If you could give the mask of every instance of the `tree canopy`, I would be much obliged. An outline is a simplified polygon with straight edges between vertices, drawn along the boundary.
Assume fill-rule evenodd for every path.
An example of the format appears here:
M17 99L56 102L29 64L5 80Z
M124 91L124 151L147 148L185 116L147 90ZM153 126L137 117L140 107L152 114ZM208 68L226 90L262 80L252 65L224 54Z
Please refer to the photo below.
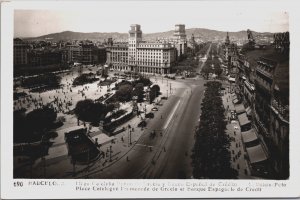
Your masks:
M26 114L24 110L14 111L14 122L13 120L14 126L13 124L14 130L14 142L31 142L40 140L43 135L49 130L52 128L57 117L57 115L53 108L50 108L45 106L45 107L38 109L36 109Z
M103 104L99 102L94 102L94 101L90 99L86 99L84 100L78 101L74 110L75 114L79 120L96 123L100 123L98 122L105 117L107 113L113 110L114 108L112 104L106 105Z
M226 127L226 123L224 119L224 109L221 97L219 96L219 92L221 89L221 83L217 82L208 82L207 87L204 98L202 104L202 113L200 119L199 127L195 134L196 139L193 150L192 159L193 171L193 175L195 178L224 179L232 179L237 178L237 172L231 167L229 147L230 145L229 136L225 132Z

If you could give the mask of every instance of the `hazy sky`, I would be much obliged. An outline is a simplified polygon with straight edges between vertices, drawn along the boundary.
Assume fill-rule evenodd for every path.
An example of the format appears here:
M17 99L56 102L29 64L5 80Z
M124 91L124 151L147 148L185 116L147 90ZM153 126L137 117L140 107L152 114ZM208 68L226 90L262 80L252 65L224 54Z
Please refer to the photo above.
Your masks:
M75 1L62 3L58 2L53 2L49 5L42 5L33 7L27 6L15 10L14 15L14 37L25 37L38 36L56 32L60 32L68 30L82 32L128 32L130 24L140 24L143 32L146 33L166 31L174 29L174 25L180 23L185 24L187 28L205 28L226 31L237 31L249 29L261 32L278 32L287 31L289 27L289 17L287 12L278 6L256 6L260 5L258 0L253 4L238 3L237 1L231 2L220 2L214 1L210 2L192 1L185 2L181 1L153 1L149 2L145 1L118 1L90 2L83 4Z

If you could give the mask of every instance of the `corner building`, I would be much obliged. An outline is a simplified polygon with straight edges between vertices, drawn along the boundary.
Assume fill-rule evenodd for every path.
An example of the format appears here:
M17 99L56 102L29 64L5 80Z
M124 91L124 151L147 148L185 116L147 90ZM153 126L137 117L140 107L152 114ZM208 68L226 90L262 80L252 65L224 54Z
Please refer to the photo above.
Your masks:
M171 67L175 64L177 56L177 52L175 47L173 44L165 42L157 42L153 43L147 42L142 40L142 35L141 26L137 24L133 24L129 31L128 50L124 45L114 44L111 43L108 48L107 61L112 67L113 69L147 73L167 74L171 72ZM126 49L127 51L127 59L123 59L126 55ZM120 57L116 54L121 53Z

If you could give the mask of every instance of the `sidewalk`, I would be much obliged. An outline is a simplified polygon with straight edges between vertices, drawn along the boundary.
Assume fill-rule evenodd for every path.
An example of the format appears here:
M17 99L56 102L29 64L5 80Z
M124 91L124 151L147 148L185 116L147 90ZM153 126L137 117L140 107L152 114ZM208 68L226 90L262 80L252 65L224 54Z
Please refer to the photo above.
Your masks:
M227 126L225 127L227 128L226 132L229 136L231 138L230 147L231 159L232 167L238 171L238 178L243 179L251 179L255 178L251 176L249 168L247 161L245 158L246 152L244 151L243 144L241 136L241 131L240 126L238 120L233 121L231 122L230 118L231 114L230 110L235 110L234 103L233 105L232 98L233 94L228 93L228 88L224 91L227 93L222 96L223 104L225 108L226 111L225 116L228 122ZM226 109L229 108L228 110Z

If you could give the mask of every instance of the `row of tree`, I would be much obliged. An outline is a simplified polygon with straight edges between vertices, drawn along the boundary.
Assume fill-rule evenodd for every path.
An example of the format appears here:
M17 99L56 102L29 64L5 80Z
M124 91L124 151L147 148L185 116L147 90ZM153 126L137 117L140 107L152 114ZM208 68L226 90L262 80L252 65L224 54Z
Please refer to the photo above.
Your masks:
M100 79L95 77L97 76L93 73L85 73L83 74L82 74L75 78L73 82L73 86L83 85L85 84L92 83Z
M229 149L230 143L229 136L225 133L226 125L224 114L224 109L221 97L220 98L219 92L221 89L221 83L215 81L213 82L208 82L207 87L204 98L202 104L202 113L200 119L199 127L195 134L195 142L192 156L193 174L194 178L221 179L233 179L237 178L237 171L232 168L230 160L231 158Z
M201 73L204 74L205 78L208 79L210 73L213 74L217 75L219 78L223 72L222 68L221 67L221 63L219 59L219 57L216 50L212 50L214 49L212 46L212 49L208 56L208 59L207 59L205 64L201 70ZM214 46L215 44L211 45Z
M43 86L52 87L59 87L61 79L61 77L56 75L52 73L46 73L48 74L44 74L36 76L30 77L23 79L22 83L22 87L26 88L30 88Z
M144 100L145 94L144 87L143 83L137 83L133 88L132 84L122 84L122 85L118 87L118 89L115 94L114 99L115 100L122 102L126 102L131 101L134 96L138 97L137 98L137 102L143 102ZM149 100L151 103L154 99L160 95L160 88L158 85L154 85L150 88L149 93Z

